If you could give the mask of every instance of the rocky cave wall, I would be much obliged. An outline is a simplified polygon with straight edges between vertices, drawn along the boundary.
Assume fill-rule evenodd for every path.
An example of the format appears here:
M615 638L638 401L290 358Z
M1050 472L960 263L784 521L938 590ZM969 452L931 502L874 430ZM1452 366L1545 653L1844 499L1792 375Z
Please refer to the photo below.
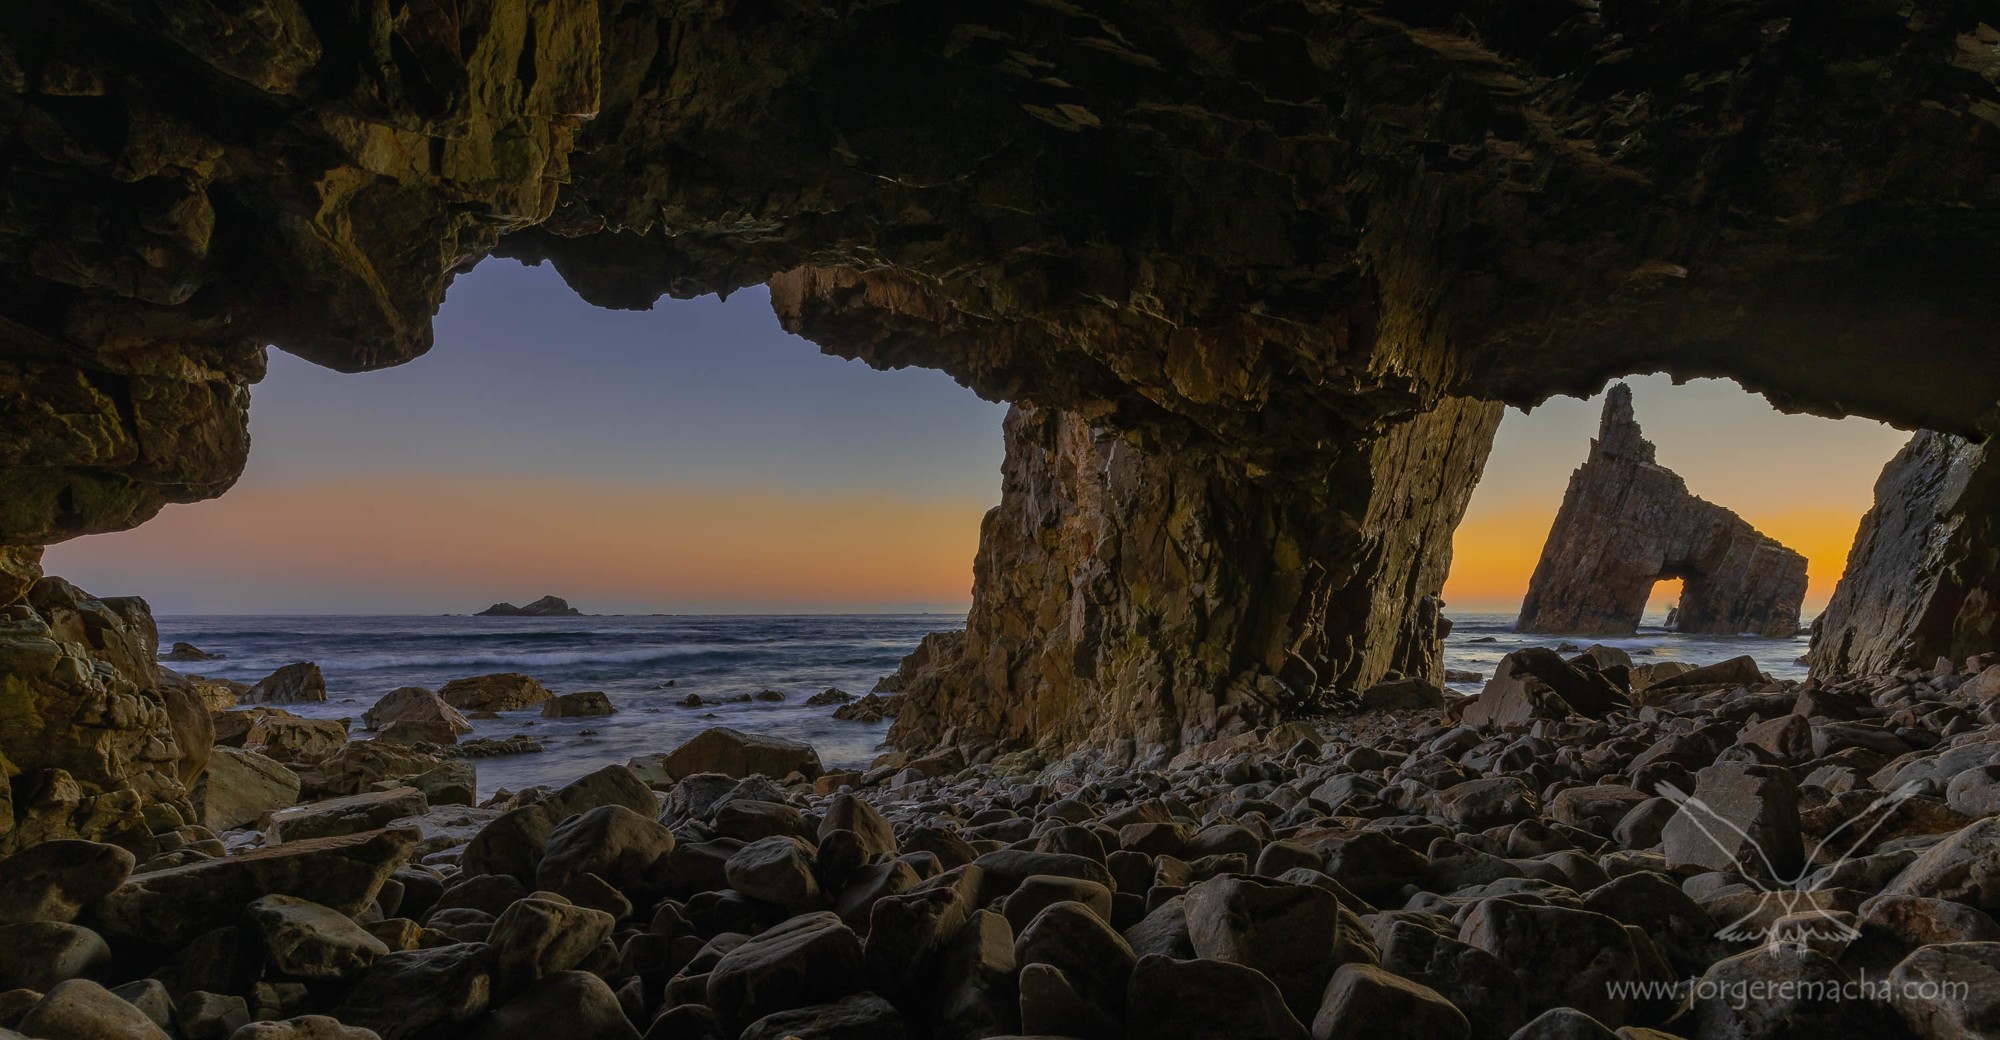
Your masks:
M137 597L95 599L59 578L37 580L18 602L0 607L0 854L49 839L80 837L152 851L152 832L172 830L195 819L187 791L205 763L213 735L206 706L157 666L157 632L147 604Z
M1144 759L1195 741L1323 706L1334 692L1371 685L1391 671L1437 675L1445 628L1437 595L1450 563L1450 532L1462 515L1500 419L1501 405L1454 399L1393 428L1369 449L1340 454L1319 472L1249 479L1204 453L1163 451L1069 413L1016 405L1007 418L1002 501L983 520L970 617L964 634L930 639L891 681L904 700L890 739L901 746L999 742L1010 745L1094 743Z
M1797 634L1807 582L1807 558L1759 532L1730 510L1694 496L1681 477L1657 463L1655 446L1644 438L1635 418L1629 386L1619 383L1607 392L1599 429L1586 462L1574 472L1529 584L1516 628L1524 632L1595 635L1630 634L1636 630L1655 583L1662 578L1683 578L1683 593L1672 626L1680 631L1736 635L1746 632L1781 638Z
M1940 657L1956 661L2000 647L2000 460L1987 445L1929 431L1916 435L1885 467L1876 484L1874 506L1862 520L1836 591L1815 625L1807 658L1813 674L1823 677L1873 673L1908 667L1929 667Z
M1869 415L1975 438L1998 430L2000 181L2000 34L1965 0L1556 4L1455 0L1427 4L961 3L691 4L638 0L394 0L373 4L87 0L19 10L0 36L0 435L0 592L18 601L42 544L140 523L164 504L220 495L242 470L247 407L267 343L344 371L398 364L429 347L431 318L452 276L492 252L554 264L586 299L621 308L768 281L787 324L832 352L880 366L937 366L978 391L1114 432L1207 486L1211 516L1251 519L1317 507L1356 521L1288 520L1294 539L1349 538L1319 561L1331 573L1385 561L1327 596L1325 622L1277 625L1220 613L1179 632L1250 661L1285 633L1318 639L1316 685L1421 663L1434 619L1419 606L1386 642L1369 626L1429 582L1451 496L1398 498L1365 474L1410 419L1467 398L1528 404L1635 370L1733 376L1788 408ZM1114 636L1138 642L1149 616L1113 607ZM1259 563L1220 575L1260 581Z

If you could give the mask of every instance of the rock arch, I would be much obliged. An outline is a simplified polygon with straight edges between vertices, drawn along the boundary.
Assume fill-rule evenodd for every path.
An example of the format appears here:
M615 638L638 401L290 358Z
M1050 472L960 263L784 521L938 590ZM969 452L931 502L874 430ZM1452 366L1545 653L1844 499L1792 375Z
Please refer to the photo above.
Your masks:
M1525 596L1516 629L1525 632L1605 635L1634 633L1657 580L1681 579L1684 591L1670 627L1687 632L1787 637L1797 633L1807 582L1807 558L1757 531L1733 512L1692 495L1681 477L1657 463L1654 445L1645 439L1635 418L1629 386L1619 382L1607 392L1598 433L1586 462L1573 474Z

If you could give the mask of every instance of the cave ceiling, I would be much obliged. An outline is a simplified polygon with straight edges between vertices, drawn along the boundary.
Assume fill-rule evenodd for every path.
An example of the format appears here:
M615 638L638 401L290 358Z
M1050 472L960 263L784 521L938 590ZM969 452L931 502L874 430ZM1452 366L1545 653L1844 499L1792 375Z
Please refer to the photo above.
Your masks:
M1487 2L853 2L88 0L19 10L0 34L0 347L0 543L32 545L139 522L166 502L213 497L234 481L249 446L245 412L266 343L343 371L388 367L422 354L449 280L490 254L551 263L586 300L618 308L769 282L782 320L826 350L881 366L937 366L985 396L1062 407L1174 448L1216 452L1256 475L1300 480L1355 439L1457 394L1526 405L1636 370L1734 378L1788 409L1873 417L1981 438L2000 426L2000 292L2000 4L1952 0L1873 2L1494 0Z

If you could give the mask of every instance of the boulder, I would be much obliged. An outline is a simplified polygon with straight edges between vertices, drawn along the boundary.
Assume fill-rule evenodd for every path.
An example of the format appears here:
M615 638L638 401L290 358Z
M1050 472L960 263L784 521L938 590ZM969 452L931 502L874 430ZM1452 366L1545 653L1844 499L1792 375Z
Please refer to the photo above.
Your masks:
M40 843L0 860L0 925L38 921L69 922L76 920L83 907L116 889L132 873L136 860L130 851L114 845L71 839Z
M1478 831L1531 818L1538 813L1537 799L1522 781L1514 777L1490 777L1462 782L1438 792L1435 798L1439 815L1459 830Z
M1237 1040L1305 1040L1306 1030L1288 1010L1278 987L1258 971L1236 963L1204 959L1181 960L1155 955L1139 958L1129 981L1127 1004L1130 1011L1129 1035L1160 1040L1207 1040L1225 1036Z
M1015 1031L1018 1027L1018 998L1013 931L998 913L977 909L945 944L939 957L935 995L934 1035L940 1040L974 1040ZM877 930L871 929L867 952L871 958L875 955Z
M499 809L483 809L460 804L451 804L436 807L420 815L399 817L389 822L389 826L417 828L421 835L414 857L420 860L428 855L468 844L487 825L502 815Z
M1466 1040L1472 1033L1466 1015L1433 989L1369 964L1352 963L1340 966L1329 983L1312 1026L1313 1040L1328 1040L1363 1035L1390 1040Z
M1457 938L1463 943L1489 952L1510 969L1521 984L1530 1009L1563 1006L1575 1007L1613 1026L1624 1024L1628 1000L1615 988L1641 978L1640 961L1630 936L1619 922L1605 915L1558 906L1533 905L1488 897L1475 903L1464 917Z
M347 979L359 974L389 951L384 943L358 926L349 916L313 902L288 895L267 895L250 902L246 910L247 919L260 937L272 967L286 976L311 979Z
M387 877L408 859L419 835L414 830L399 828L352 835L287 843L132 876L98 903L93 911L102 930L115 937L130 937L163 944L179 944L236 917L244 906L263 895L296 895L352 916L372 903Z
M1198 957L1253 967L1274 982L1285 997L1285 1003L1301 1021L1311 1018L1319 1009L1322 994L1339 964L1343 921L1338 897L1325 888L1245 876L1220 876L1194 885L1184 894L1188 934Z
M172 1030L175 1026L175 1010L173 997L165 985L156 979L146 978L110 988L111 993L138 1008L163 1029ZM5 1018L12 1019L13 1014L6 1014Z
M399 787L384 791L374 791L295 806L271 813L266 828L267 837L274 842L294 841L343 835L382 828L401 818L423 815L430 809L424 794L413 787Z
M474 728L457 709L448 704L437 694L423 687L409 686L399 688L384 696L362 714L363 724L367 730L379 730L391 723L400 721L438 723L446 725L455 734L471 733Z
M1481 693L1463 709L1462 720L1466 725L1505 727L1525 724L1536 719L1560 720L1573 713L1599 719L1615 709L1629 706L1629 700L1623 690L1597 670L1578 668L1548 648L1532 647L1510 653L1501 659Z
M541 716L547 718L589 717L611 715L616 710L602 691L583 691L559 695L543 703Z
M22 989L44 992L69 979L105 980L112 967L112 951L103 938L95 932L77 925L50 921L0 925L0 991Z
M439 689L438 695L448 706L467 713L484 711L499 712L516 710L540 704L553 698L554 694L535 679L520 673L493 673L448 681Z
M533 884L555 827L572 817L602 806L620 805L649 820L658 812L658 798L628 766L605 766L560 788L543 801L509 811L488 825L469 843L460 863L468 874L503 874Z
M1656 698L1663 694L1685 690L1724 686L1754 686L1769 682L1771 678L1760 671L1754 658L1748 655L1741 655L1722 661L1681 671L1671 676L1654 675L1648 686L1648 697Z
M186 675L181 678L186 687L204 707L212 713L232 710L248 695L251 686L233 680L195 675ZM168 670L162 668L163 679Z
M1429 680L1418 677L1409 677L1375 684L1362 691L1359 705L1363 711L1382 710L1429 709L1443 708L1445 702L1444 692L1441 687Z
M272 811L295 804L300 798L301 784L299 776L284 765L258 753L218 746L213 751L207 771L196 789L195 798L203 825L217 831L254 824Z
M1410 920L1394 920L1379 931L1381 968L1440 993L1466 1016L1479 1038L1507 1038L1528 1019L1527 999L1523 987L1508 966L1490 952L1462 942ZM1320 1013L1327 1013L1324 1002Z
M161 673L155 661L158 634L142 599L96 599L57 577L35 580L24 602L0 609L0 752L0 770L10 781L0 785L0 856L50 839L79 838L142 848L151 843L147 807L162 804L184 820L192 817L183 776L188 754L179 745L186 734L184 712L172 711L160 691Z
M822 840L835 831L846 831L853 834L865 855L870 857L895 855L899 849L892 825L873 805L851 794L842 794L834 798L826 807L818 831L818 837Z
M37 1040L169 1040L169 1035L140 1009L116 996L95 982L75 978L54 986L22 1016L18 1024L22 1033Z
M619 803L594 807L562 822L552 830L535 873L536 884L544 890L556 890L586 873L594 874L616 887L631 890L645 886L656 863L675 848L674 833L651 817Z
M601 978L584 970L555 972L517 993L494 1010L471 1036L471 1040L548 1040L552 1023L559 1023L562 1040L639 1040L639 1034L629 1021L616 993Z
M307 1015L281 1020L253 1022L242 1027L229 1036L228 1040L381 1040L380 1035L371 1030L344 1024L337 1019L324 1015Z
M857 936L831 912L816 912L795 917L740 944L723 955L709 972L705 989L707 1002L730 1033L775 1012L835 1001L861 989L862 946Z
M414 779L441 767L446 761L441 756L390 741L376 739L351 741L320 761L295 767L304 792L314 797L326 797L352 795L368 790L385 781L414 785Z
M327 698L327 689L323 674L315 662L298 662L283 666L254 684L244 699L248 704L324 702Z
M424 1036L463 1035L456 1030L487 1012L493 994L492 951L484 942L470 942L388 954L379 958L345 995L345 1001L334 1013L334 1017L346 1024L372 1030L384 1040L410 1040Z
M871 993L860 993L832 1003L776 1012L754 1022L744 1030L739 1040L902 1040L906 1035L902 1015L890 1003Z
M1914 896L1957 901L1991 913L2000 912L2000 817L1988 817L1962 828L1927 849L1899 873L1883 890L1886 895Z
M702 773L717 773L736 778L760 775L781 779L796 771L810 780L822 772L819 756L812 746L803 742L746 733L726 727L716 727L703 731L663 757L662 767L669 776L678 779Z
M1767 944L1722 960L1709 967L1698 982L1683 1020L1689 1032L1698 1037L1728 1037L1734 1040L1785 1040L1796 1037L1893 1035L1893 1019L1880 1005L1865 999L1827 999L1827 994L1849 994L1854 981L1834 961L1813 949L1787 944Z
M784 906L805 906L818 900L821 894L813 863L813 846L796 836L775 835L753 841L736 851L725 864L725 871L730 887L749 897Z
M242 746L281 763L292 764L309 764L321 761L338 751L348 742L347 727L339 720L303 718L274 709L252 709L257 712L242 738Z
M1691 868L1742 872L1768 882L1795 883L1804 861L1796 783L1789 769L1740 761L1722 761L1699 770L1693 795L1685 800L1662 834L1669 869Z
M476 768L472 762L459 759L447 759L435 768L407 779L403 783L422 792L432 806L451 805L470 806L476 801L477 785ZM374 785L377 790L390 789L397 781L379 781Z
M161 660L180 662L218 660L226 657L226 654L212 654L204 651L192 643L184 641L175 641L169 651L160 655Z
M162 681L156 692L167 715L168 725L179 753L174 772L183 786L191 786L206 770L214 740L214 726L208 710L198 693L184 682L167 681L167 670L161 669Z
M611 937L616 922L610 913L544 898L530 897L514 901L501 912L490 931L495 985L502 992L512 992L551 975L573 969Z
M248 1003L242 996L205 992L194 992L184 996L175 1010L180 1033L187 1040L225 1040L250 1022L251 1015Z
M2000 1034L2000 941L1944 943L1919 947L1895 967L1889 975L1888 999L1912 1034L1925 1040L1954 1040Z
M1079 903L1058 903L1044 909L1015 939L1014 957L1021 970L1019 979L1022 1032L1094 1037L1118 1030L1126 1014L1129 983L1138 959L1129 945L1098 916Z
M878 723L897 714L898 696L885 697L872 692L856 700L846 703L836 708L832 715L835 720L869 723Z

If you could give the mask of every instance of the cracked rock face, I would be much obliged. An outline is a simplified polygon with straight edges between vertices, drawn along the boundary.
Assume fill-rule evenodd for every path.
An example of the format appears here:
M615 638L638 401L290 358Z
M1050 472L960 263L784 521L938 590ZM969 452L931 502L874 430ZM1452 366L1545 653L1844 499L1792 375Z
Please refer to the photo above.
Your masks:
M1985 445L1926 431L1915 436L1885 467L1875 487L1875 505L1862 520L1842 577L1827 608L1816 622L1808 660L1815 675L1863 674L1913 666L1929 667L1940 657L1957 660L2000 647L2000 520L2000 462Z
M31 589L25 602L0 609L0 780L0 853L56 838L86 838L149 852L161 811L184 821L193 819L182 774L181 719L191 712L207 721L198 703L175 704L175 698L192 696L163 686L156 664L157 633L145 602L135 598L95 599L58 578L44 578Z
M1619 383L1607 394L1600 427L1588 459L1573 475L1525 597L1516 629L1527 632L1609 635L1634 633L1656 580L1675 577L1684 580L1681 602L1671 624L1678 631L1787 637L1796 634L1807 581L1807 558L1762 534L1731 511L1692 495L1681 477L1655 462L1655 451L1634 418L1629 387Z
M1454 400L1393 430L1369 451L1349 454L1319 482L1244 482L1218 461L1194 452L1158 452L1069 413L1018 406L1008 415L1002 501L985 519L975 571L974 604L963 639L928 641L891 684L904 692L891 740L904 746L996 739L1006 744L1137 742L1126 746L1145 755L1322 706L1335 691L1365 689L1392 671L1437 675L1444 631L1436 596L1450 563L1450 531L1461 517L1499 421L1498 404Z

